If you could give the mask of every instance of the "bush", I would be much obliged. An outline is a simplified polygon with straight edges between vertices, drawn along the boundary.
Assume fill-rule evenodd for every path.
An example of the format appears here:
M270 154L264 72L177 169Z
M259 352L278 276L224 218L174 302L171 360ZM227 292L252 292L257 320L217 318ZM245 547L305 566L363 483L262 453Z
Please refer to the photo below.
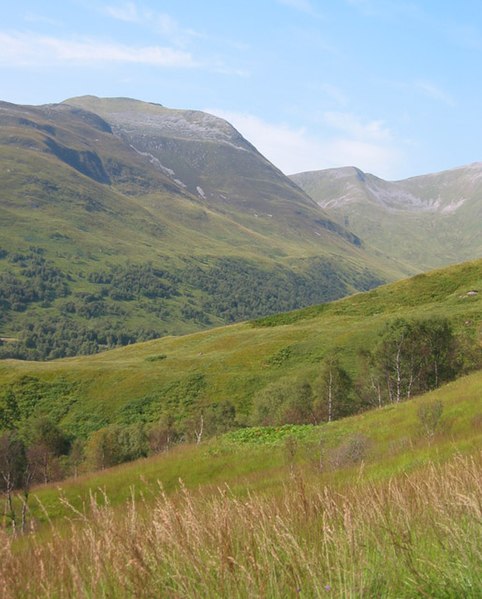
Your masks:
M336 469L357 464L366 458L372 444L371 439L362 433L356 433L348 438L337 447L328 452L327 458L328 464L332 469Z

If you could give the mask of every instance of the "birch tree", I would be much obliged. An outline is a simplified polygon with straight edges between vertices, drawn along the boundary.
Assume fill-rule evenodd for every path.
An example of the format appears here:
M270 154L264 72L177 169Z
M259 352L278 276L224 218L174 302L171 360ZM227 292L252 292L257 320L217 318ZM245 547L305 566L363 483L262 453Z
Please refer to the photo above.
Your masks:
M355 411L353 402L352 389L352 381L349 375L341 364L339 357L336 352L327 356L324 360L322 364L320 376L315 385L315 397L314 410L317 421L326 421L330 422L336 419L354 412Z

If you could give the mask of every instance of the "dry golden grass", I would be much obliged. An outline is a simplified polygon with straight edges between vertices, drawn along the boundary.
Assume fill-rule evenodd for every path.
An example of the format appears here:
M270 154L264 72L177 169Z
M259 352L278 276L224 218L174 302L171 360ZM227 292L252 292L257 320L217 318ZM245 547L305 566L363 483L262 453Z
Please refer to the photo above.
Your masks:
M476 598L482 596L482 500L481 453L474 457L458 456L442 466L432 465L376 485L363 482L362 475L342 492L308 483L296 472L291 476L282 493L275 497L249 496L243 499L235 498L226 486L213 495L194 494L185 489L170 498L159 488L155 501L131 502L121 511L110 506L106 497L92 498L88 516L73 509L69 534L54 525L49 539L32 535L28 543L19 545L4 533L0 545L0 594L6 599L29 597L42 598L169 598L382 597Z

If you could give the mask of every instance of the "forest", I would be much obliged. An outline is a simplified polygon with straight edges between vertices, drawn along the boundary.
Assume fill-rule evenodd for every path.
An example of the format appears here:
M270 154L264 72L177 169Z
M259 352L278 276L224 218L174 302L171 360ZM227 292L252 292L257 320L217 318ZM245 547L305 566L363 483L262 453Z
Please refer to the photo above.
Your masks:
M15 326L14 339L7 342L0 340L0 357L27 360L48 360L95 353L115 347L160 337L173 331L180 322L186 323L189 331L219 324L237 322L333 300L349 293L349 288L338 276L335 268L329 260L309 259L301 261L296 270L281 265L271 270L245 258L219 258L197 263L187 259L181 264L174 265L167 259L162 267L152 263L136 264L128 262L90 271L80 271L75 275L64 272L49 259L42 248L33 246L28 251L11 253L4 249L0 250L0 290L0 326L5 329ZM383 282L366 271L351 274L359 288L368 290Z

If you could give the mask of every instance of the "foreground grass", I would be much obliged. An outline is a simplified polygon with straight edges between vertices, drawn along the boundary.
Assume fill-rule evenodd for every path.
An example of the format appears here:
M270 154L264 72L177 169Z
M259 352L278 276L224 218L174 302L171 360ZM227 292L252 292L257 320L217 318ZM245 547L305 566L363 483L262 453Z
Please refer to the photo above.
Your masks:
M27 550L17 551L10 537L3 535L1 553L0 593L5 599L27 597L49 598L100 597L172 598L193 597L225 598L284 597L453 597L476 598L482 595L482 526L482 479L481 475L482 453L472 456L456 456L443 465L430 464L409 475L394 477L381 483L363 483L356 479L341 492L322 485L309 483L295 470L282 491L275 496L252 495L241 499L233 495L227 487L219 488L216 494L195 494L185 489L171 498L159 489L153 502L133 501L121 512L110 506L106 498L101 505L92 500L88 517L73 508L69 535L54 530L48 544L33 537Z

